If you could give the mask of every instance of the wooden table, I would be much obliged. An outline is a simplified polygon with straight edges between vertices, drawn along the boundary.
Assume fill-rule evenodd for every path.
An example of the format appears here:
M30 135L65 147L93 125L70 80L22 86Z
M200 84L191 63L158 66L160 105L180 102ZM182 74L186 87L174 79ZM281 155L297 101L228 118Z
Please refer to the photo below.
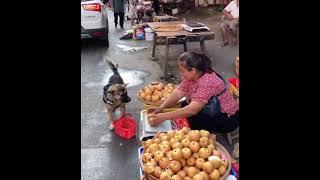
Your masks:
M202 32L198 32L192 33L185 30L180 30L182 31L172 32L155 32L154 35L153 46L152 55L152 59L155 60L155 54L156 46L159 45L164 45L166 46L165 53L165 57L163 63L163 77L166 81L168 79L167 68L168 64L168 60L169 46L172 45L182 44L184 45L184 49L185 53L187 51L187 47L186 43L189 42L200 42L201 51L204 52L205 50L204 40L212 40L216 37L215 36L214 32L210 31ZM157 22L147 23L147 24L153 31L157 26L166 25L176 25L185 23L182 21L171 21L169 22Z

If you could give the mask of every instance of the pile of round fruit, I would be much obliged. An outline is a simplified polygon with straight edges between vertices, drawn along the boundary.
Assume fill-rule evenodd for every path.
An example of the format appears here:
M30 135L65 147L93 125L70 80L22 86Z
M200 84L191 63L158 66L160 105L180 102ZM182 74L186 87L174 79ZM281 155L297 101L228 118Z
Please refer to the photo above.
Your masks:
M157 82L153 82L139 91L138 96L143 100L148 102L152 102L154 104L159 104L163 102L168 98L175 88L175 86L174 85L170 83L166 85L165 85L162 83Z
M230 159L224 157L222 153L216 147L215 140L209 132L205 130L191 130L185 127L180 130L172 130L165 133L160 133L152 139L147 140L143 143L144 151L141 157L141 163L143 171L150 177L154 179L167 180L218 180L224 176L227 173Z

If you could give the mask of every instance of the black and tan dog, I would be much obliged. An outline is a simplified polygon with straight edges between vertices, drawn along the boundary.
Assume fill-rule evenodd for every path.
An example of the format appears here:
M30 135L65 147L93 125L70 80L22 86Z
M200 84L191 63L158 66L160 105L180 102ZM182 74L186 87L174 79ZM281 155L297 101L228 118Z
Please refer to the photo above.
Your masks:
M114 64L111 60L107 59L105 59L105 61L109 66L113 72L114 73L109 79L108 84L104 86L103 91L103 100L106 105L106 106L110 121L110 124L109 129L112 130L114 129L113 121L114 123L113 111L120 107L121 116L125 115L125 103L131 102L131 98L127 95L127 90L126 88L127 84L124 84L124 82L118 71L118 65Z

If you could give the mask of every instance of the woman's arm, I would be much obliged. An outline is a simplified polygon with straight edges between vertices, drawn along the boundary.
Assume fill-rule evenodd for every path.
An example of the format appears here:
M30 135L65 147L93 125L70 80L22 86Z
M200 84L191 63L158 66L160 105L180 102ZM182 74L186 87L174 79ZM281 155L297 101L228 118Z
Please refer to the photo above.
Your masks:
M178 118L182 118L189 117L193 116L197 114L202 110L205 105L205 102L191 101L191 103L183 108L180 109L175 111L165 113L161 113L155 114L150 115L150 125L152 126L156 126L160 125L163 121L167 120L171 119L170 120Z
M175 105L178 101L186 95L186 93L185 92L178 89L174 89L171 95L156 109L156 113L159 112L160 112L164 109L171 106Z
M228 20L233 20L234 19L230 12L229 12L225 10L223 10L223 14L227 17Z

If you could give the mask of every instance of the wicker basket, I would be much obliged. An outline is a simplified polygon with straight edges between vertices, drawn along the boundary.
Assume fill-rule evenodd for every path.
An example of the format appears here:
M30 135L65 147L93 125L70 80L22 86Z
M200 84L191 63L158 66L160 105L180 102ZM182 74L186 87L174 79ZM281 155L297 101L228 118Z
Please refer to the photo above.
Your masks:
M149 101L147 101L143 99L139 96L139 93L137 93L137 96L140 101L147 105L156 106L157 107L159 106L164 102L160 101L155 102Z
M227 150L219 143L216 140L215 145L215 146L217 149L225 154L228 160L228 163L229 165L225 174L223 175L225 176L220 177L220 179L218 180L226 180L226 178L229 174L231 170L231 157ZM156 177L151 174L149 174L145 172L144 173L146 180L158 180L160 179ZM143 167L142 156L141 156L140 160L139 158L141 169L143 169ZM154 138L158 136L161 133L157 133L154 137ZM143 154L144 150L143 150L142 154Z
M234 85L230 83L230 91L235 97L239 98L239 91Z

